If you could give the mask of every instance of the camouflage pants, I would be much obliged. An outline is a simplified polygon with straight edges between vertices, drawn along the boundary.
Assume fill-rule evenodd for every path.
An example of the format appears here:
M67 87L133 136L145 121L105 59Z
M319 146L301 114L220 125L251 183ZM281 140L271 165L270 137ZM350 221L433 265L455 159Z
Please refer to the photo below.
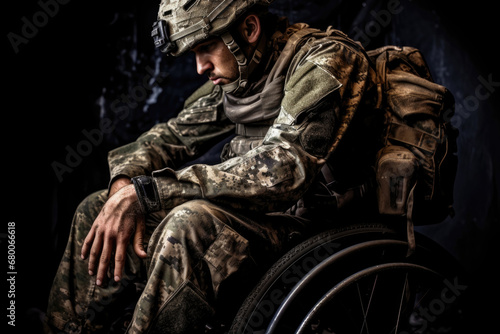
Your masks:
M117 283L111 279L102 288L95 285L95 277L88 276L88 262L80 259L82 243L107 198L105 190L88 196L79 206L74 217L69 240L50 293L47 314L48 324L64 333L110 333L109 323L124 314L124 308L131 303L135 308L127 333L193 333L203 328L206 322L215 315L231 314L259 276L286 250L295 242L305 237L310 227L307 221L286 214L240 214L203 200L194 200L179 206L170 212L158 213L147 218L146 238L148 258L143 260L136 256L131 246L127 250L126 269L121 281Z

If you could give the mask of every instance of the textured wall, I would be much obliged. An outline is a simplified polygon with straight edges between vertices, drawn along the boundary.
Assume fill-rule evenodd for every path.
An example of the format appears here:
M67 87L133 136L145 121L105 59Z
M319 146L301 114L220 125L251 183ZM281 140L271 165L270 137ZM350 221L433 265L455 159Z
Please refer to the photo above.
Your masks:
M4 159L4 173L8 182L4 191L10 195L6 205L6 218L18 223L18 247L27 250L19 255L19 289L24 292L19 307L23 310L33 307L44 308L46 294L65 244L72 215L79 201L90 192L107 186L106 152L112 148L127 143L156 123L167 120L178 111L184 98L205 80L196 75L192 55L175 61L161 56L154 49L149 36L157 5L156 1L94 1L30 1L9 10L4 42L9 58L4 64L10 75L6 77L7 89L4 96L3 145L8 158ZM450 88L457 100L457 113L453 121L459 130L459 166L456 184L456 216L438 225L420 229L453 253L474 275L474 287L478 294L499 294L489 277L497 260L494 239L497 235L500 205L499 192L500 122L498 113L499 105L500 75L491 43L498 40L493 8L485 0L459 7L452 1L370 0L299 1L277 0L272 8L275 12L289 17L291 22L303 21L322 28L332 25L371 48L386 44L409 45L422 49L436 81ZM494 312L479 299L478 312Z

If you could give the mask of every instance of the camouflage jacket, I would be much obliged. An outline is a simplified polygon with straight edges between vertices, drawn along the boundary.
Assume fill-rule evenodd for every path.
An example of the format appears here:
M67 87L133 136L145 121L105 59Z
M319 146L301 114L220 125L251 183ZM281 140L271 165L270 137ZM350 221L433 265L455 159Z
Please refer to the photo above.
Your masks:
M251 209L266 212L286 210L304 195L314 182L320 170L327 160L336 161L347 170L356 169L357 161L337 155L335 151L351 151L356 149L343 144L344 137L348 136L350 125L361 108L364 94L370 89L369 63L354 43L346 43L331 37L333 30L325 32L309 28L306 24L296 24L273 35L271 64L265 73L278 88L274 87L273 94L263 94L270 80L260 80L253 92L273 106L255 117L236 117L243 127L234 123L238 110L234 105L245 106L248 97L225 96L221 89L209 82L187 99L183 109L176 118L155 126L132 143L109 152L111 182L119 176L151 175L158 190L162 209L167 210L192 199L201 198L240 209ZM177 169L187 161L200 155L234 131L238 134L231 142L224 162L214 165L197 164L181 169ZM262 136L251 132L253 126L258 129L265 127Z

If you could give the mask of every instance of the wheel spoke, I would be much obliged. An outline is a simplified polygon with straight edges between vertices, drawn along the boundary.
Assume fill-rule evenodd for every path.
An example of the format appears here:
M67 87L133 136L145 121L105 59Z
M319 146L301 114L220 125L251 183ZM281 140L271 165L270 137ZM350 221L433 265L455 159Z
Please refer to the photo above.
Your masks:
M370 295L366 309L366 311L364 308L362 295L359 288L359 283L355 284L357 285L358 294L360 301L362 311L363 315L363 321L362 326L360 332L360 334L362 334L364 329L366 328L366 333L369 334L368 326L367 322L367 318L371 303L372 299L374 293L378 278L378 275L376 275L371 289Z
M405 292L407 287L408 279L408 273L406 273L405 276L405 280L403 285L403 289L402 289L400 302L397 316L396 325L394 331L394 333L397 333L401 316L402 309Z
M230 332L242 332L246 329L265 330L269 333L285 332L306 333L326 333L395 334L399 331L411 331L428 325L433 331L445 326L455 326L448 314L456 315L460 311L456 306L443 316L436 314L436 321L431 323L422 317L421 311L442 305L433 302L440 299L446 277L456 277L454 262L430 241L420 235L418 256L409 263L404 256L407 250L407 242L385 234L375 235L369 229L355 238L351 232L339 235L342 231L329 232L304 244L293 250L271 269L267 277L247 299L248 306L241 308ZM326 250L326 258L313 267L297 282L289 280L290 268L302 265L304 259L315 258L323 252L316 254L317 249ZM263 314L263 304L273 299L273 291L289 291L275 314ZM335 247L330 247L335 240Z

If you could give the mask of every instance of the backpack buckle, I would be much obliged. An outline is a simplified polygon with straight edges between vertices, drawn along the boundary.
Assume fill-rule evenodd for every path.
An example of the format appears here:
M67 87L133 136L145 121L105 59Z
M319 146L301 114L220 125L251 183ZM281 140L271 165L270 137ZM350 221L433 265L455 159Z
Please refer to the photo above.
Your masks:
M176 45L170 39L168 35L167 22L164 20L158 20L153 23L153 28L151 34L151 36L153 39L155 47L160 49L163 53L169 53L175 49Z

